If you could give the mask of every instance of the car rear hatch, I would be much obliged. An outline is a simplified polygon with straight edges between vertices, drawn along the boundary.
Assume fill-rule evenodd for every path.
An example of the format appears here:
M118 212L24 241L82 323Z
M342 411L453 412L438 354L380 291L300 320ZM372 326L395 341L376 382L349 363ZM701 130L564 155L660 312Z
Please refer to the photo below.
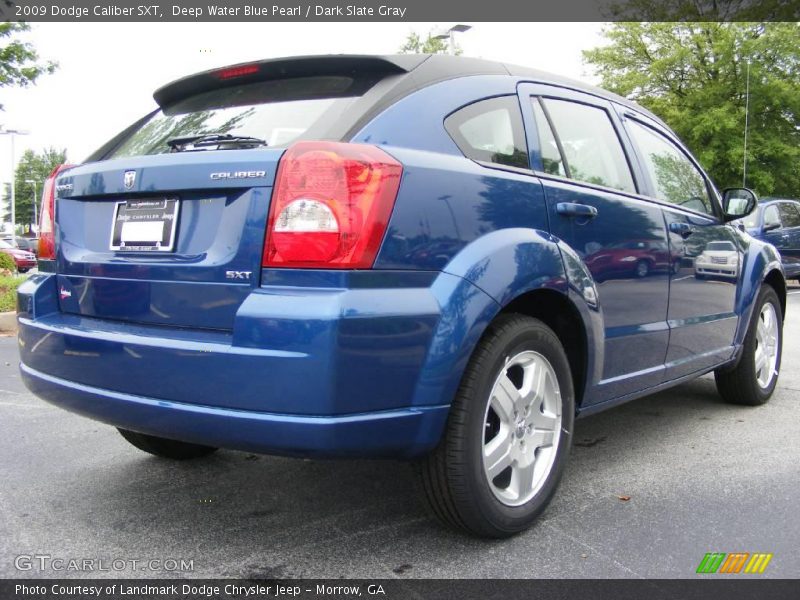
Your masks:
M61 172L56 182L56 269L60 311L91 317L141 323L231 331L237 309L259 280L269 202L279 159L291 141L306 139L340 139L366 118L397 79L424 59L416 57L394 60L371 57L311 57L298 59L266 61L202 73L176 82L157 91L155 97L161 108L133 125L90 157L90 162Z

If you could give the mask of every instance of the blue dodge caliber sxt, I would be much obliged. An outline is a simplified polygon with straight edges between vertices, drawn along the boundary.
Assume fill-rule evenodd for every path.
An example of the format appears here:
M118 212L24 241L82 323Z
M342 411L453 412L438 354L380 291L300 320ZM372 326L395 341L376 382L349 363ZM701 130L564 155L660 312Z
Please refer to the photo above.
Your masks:
M159 108L120 133L79 166L59 167L49 179L43 200L40 271L18 289L21 371L28 388L55 405L115 426L134 447L172 460L202 457L220 447L285 455L394 457L418 460L424 490L434 513L448 524L482 536L505 537L528 527L551 499L567 462L575 419L714 371L720 395L732 403L755 405L768 401L776 385L781 359L785 280L777 251L728 223L751 213L758 201L749 189L718 191L685 147L658 118L623 98L539 71L466 58L418 55L302 57L255 62L192 75L154 93Z

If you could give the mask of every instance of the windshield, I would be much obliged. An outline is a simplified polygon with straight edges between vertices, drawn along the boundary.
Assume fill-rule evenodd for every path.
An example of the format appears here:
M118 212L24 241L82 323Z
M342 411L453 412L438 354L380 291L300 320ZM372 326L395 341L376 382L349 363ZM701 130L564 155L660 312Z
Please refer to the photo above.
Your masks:
M759 211L757 209L742 219L743 224L747 228L756 228L758 225L758 215Z
M3 240L0 240L0 248L7 249L14 249L14 247L9 243Z
M268 147L282 147L303 136L310 137L315 129L319 129L337 119L375 82L344 76L319 76L257 82L220 88L191 96L157 112L110 153L109 158L166 153L172 151L167 142L175 138L219 134L250 137L265 141ZM201 149L214 151L218 146L212 144Z

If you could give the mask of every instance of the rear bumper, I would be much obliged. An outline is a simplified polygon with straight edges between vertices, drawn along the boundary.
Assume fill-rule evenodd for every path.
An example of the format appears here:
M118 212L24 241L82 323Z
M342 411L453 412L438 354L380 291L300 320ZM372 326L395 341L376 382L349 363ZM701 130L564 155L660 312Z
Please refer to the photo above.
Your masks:
M441 438L451 401L476 334L460 324L477 321L475 310L486 310L488 297L463 279L442 273L433 275L391 276L395 287L348 287L359 282L335 280L335 287L310 287L277 285L254 290L238 310L233 331L192 330L92 318L59 312L54 274L35 274L18 289L19 346L23 379L32 392L62 408L119 427L163 437L252 452L299 455L415 457L432 450ZM464 309L465 297L476 303L475 309ZM471 336L466 344L458 335L460 331Z
M159 400L90 387L47 375L22 364L21 373L26 386L38 396L59 407L115 426L182 441L259 453L307 456L329 456L414 457L430 451L432 441L438 438L448 413L448 406L415 408L331 417L320 417L235 410Z

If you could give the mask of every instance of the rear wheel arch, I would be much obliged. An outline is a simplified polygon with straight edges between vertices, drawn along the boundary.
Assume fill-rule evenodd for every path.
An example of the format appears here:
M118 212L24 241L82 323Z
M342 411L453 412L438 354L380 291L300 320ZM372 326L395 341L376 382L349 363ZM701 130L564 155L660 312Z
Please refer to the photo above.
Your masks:
M565 350L572 374L573 386L575 393L575 406L579 407L584 396L587 379L589 345L584 323L577 308L567 296L557 291L549 289L537 289L519 295L503 307L496 317L507 314L521 314L535 318L543 322L555 333Z

